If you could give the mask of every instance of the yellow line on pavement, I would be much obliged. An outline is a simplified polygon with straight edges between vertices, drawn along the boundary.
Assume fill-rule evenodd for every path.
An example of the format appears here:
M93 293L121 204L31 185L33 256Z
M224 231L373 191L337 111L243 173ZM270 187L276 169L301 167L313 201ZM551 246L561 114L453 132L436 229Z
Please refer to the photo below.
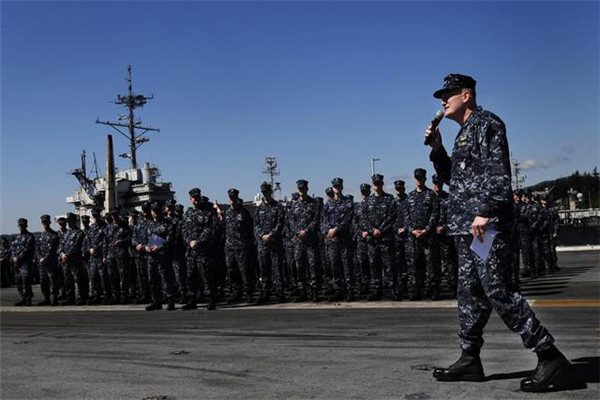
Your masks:
M556 307L560 308L571 307L600 307L600 300L588 299L544 299L540 300L531 300L530 303L533 307Z

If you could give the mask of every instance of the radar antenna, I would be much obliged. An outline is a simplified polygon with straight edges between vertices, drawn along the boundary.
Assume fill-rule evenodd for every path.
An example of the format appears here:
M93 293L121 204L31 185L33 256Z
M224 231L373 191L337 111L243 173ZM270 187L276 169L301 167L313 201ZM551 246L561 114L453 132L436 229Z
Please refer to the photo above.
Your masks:
M142 126L141 120L135 120L134 109L142 107L147 103L147 100L153 99L153 95L147 96L139 94L136 95L133 91L132 86L131 66L129 65L127 69L128 73L126 80L128 83L128 94L124 95L118 95L115 104L124 106L128 111L128 115L119 115L119 121L123 120L128 123L113 122L96 120L96 123L110 126L129 140L129 146L130 152L120 155L124 158L130 158L132 169L137 169L137 164L136 151L142 144L150 140L142 135L150 131L158 132L161 130L153 128ZM118 128L128 128L127 134ZM140 129L141 133L135 131Z

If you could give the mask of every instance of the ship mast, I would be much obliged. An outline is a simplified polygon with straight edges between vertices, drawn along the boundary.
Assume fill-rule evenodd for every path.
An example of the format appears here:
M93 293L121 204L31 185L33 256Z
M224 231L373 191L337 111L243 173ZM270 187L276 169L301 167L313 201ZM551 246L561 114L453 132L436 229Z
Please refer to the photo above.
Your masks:
M513 157L511 161L513 169L513 181L515 185L514 189L517 190L521 189L522 185L525 181L526 179L526 175L520 175L521 171L521 167L522 163L518 162L518 160L517 159Z
M130 153L121 154L120 157L131 159L131 168L137 169L137 164L136 151L142 144L150 140L142 135L150 131L160 132L158 129L147 127L141 125L141 120L135 121L134 114L135 109L144 106L149 99L153 99L153 95L147 96L138 94L134 94L132 87L131 66L127 67L128 75L126 79L128 83L128 94L122 96L118 94L115 104L124 106L128 111L128 115L119 116L119 121L125 121L125 123L96 120L96 123L110 126L129 140L129 145ZM124 132L118 128L127 128L127 132Z

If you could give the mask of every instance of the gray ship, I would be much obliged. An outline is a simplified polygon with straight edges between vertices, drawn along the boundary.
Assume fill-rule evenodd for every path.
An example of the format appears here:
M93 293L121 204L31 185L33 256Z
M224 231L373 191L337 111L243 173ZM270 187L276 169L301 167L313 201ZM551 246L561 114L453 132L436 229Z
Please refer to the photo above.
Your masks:
M161 182L159 168L146 162L139 169L137 159L137 149L143 144L150 140L144 136L147 132L158 132L159 129L143 126L141 120L135 120L134 110L143 107L152 97L133 93L131 70L131 66L128 66L128 74L126 79L128 83L128 93L124 95L118 95L115 104L123 106L127 111L127 115L119 115L119 122L101 121L97 119L96 123L109 126L128 140L129 153L124 153L119 156L130 160L131 166L127 169L117 170L114 165L114 154L112 140L112 135L107 135L107 152L106 173L102 177L98 172L98 168L94 155L94 162L91 175L87 173L86 157L85 150L81 157L81 166L69 172L79 180L80 186L74 195L66 198L66 202L74 206L78 215L90 215L93 208L99 208L107 212L118 210L125 212L135 209L139 209L144 202L157 202L164 203L168 200L173 199L175 193L171 187L171 182Z

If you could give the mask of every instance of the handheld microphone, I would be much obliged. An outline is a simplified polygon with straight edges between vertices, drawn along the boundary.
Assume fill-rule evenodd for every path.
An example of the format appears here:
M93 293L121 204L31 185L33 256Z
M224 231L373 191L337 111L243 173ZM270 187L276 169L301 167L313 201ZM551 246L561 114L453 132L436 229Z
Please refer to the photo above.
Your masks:
M444 113L442 110L438 110L435 115L433 120L430 123L429 129L432 131L432 135L431 135L425 139L424 144L425 145L429 145L429 144L433 138L434 133L435 135L435 130L441 121L444 117Z

